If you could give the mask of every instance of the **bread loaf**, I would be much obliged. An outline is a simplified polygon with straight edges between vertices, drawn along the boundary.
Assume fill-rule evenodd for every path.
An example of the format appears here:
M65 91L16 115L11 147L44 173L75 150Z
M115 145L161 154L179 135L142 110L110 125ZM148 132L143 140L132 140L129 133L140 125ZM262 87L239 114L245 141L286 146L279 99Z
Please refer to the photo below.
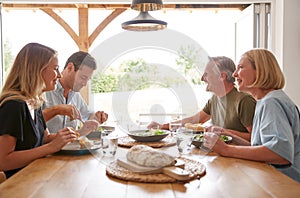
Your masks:
M135 145L129 149L127 155L126 154L127 160L128 160L142 166L151 167L163 167L176 164L175 163L175 157L169 155L160 151L156 150L151 147L144 145Z
M204 127L200 124L198 124L186 123L185 126L185 128L194 130L199 131L204 131Z

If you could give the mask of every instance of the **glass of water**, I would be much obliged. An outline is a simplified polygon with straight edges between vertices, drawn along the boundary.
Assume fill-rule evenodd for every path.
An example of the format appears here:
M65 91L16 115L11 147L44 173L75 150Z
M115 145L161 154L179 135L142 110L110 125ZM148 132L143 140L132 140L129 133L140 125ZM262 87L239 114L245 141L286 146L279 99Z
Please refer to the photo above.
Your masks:
M180 123L174 122L170 122L169 125L169 130L170 130L172 135L174 135L174 134L177 130L178 129L182 126L181 121Z
M116 153L118 145L118 136L116 134L110 133L106 133L105 131L101 133L101 142L102 146L101 148L103 156L112 157L114 157Z
M174 114L176 115L172 115L171 118L170 122L169 123L169 129L171 133L172 137L174 135L177 130L178 129L182 126L181 117L181 115L179 114Z
M188 129L185 128L185 127L182 127L178 128L175 136L176 140L176 143L180 156L184 154L189 154L191 151L191 146L193 138L194 135L192 130Z

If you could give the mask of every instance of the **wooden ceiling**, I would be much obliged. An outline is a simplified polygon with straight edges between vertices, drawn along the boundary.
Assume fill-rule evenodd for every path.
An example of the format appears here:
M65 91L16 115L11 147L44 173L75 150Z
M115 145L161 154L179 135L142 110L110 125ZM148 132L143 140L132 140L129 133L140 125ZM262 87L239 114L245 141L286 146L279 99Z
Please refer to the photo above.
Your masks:
M75 3L63 4L42 4L37 3L33 4L19 3L2 3L2 8L7 11L14 9L25 9L34 10L39 9L43 11L51 17L58 23L62 26L78 46L79 50L88 51L93 42L105 27L118 16L125 11L130 8L130 4L89 4L81 3L73 4ZM242 10L246 8L249 4L171 4L165 3L163 10L174 9L187 9L191 10L196 9L216 9L214 10L223 9L237 9ZM88 13L89 9L99 9L112 10L111 14L102 21L90 35L88 35ZM62 10L65 9L78 9L78 14L79 34L77 35L75 31L71 28L65 20L59 16L55 10Z
M90 47L94 41L109 23L122 13L130 8L130 4L90 4L80 3L76 4L72 3L68 4L37 4L5 3L1 3L3 10L8 11L12 9L24 9L33 10L40 9L54 19L57 23L61 25L74 41L78 45L79 50L88 52ZM249 4L171 4L165 3L163 10L174 9L186 9L190 10L197 9L212 9L216 10L221 9L237 9L242 10L249 6ZM100 9L111 10L110 15L105 18L95 29L89 36L88 32L89 28L88 25L89 9ZM55 10L62 10L65 9L78 9L78 22L79 26L78 35L71 27ZM87 87L83 89L82 88L81 93L87 103L89 103L89 96Z
M42 8L57 9L76 9L82 7L94 9L104 9L108 10L121 9L130 9L130 4L83 4L85 3L79 4L34 4L6 3L2 3L2 7L5 9L38 9ZM166 4L165 2L163 10L164 9L237 9L242 10L249 6L249 4Z

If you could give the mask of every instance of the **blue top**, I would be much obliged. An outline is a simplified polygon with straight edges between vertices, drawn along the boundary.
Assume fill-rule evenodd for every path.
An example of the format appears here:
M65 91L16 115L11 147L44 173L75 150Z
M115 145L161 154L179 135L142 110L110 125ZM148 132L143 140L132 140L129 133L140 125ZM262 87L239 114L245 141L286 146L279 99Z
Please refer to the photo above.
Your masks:
M46 125L42 113L41 108L35 110L34 115L34 120L33 120L27 105L26 102L22 101L11 100L4 103L0 108L0 135L8 134L16 138L16 142L15 151L26 150L34 148L42 145L44 137L44 130L46 129ZM5 171L6 177L8 178L21 169L22 168L16 169Z
M81 114L82 118L84 121L88 119L92 112L89 109L86 103L82 97L79 92L70 91L68 95L67 99L63 96L64 90L60 83L58 83L56 89L52 91L46 92L45 93L45 103L43 104L43 108L50 107L55 105L64 104L70 104L75 105ZM63 115L57 115L54 117L46 122L48 128L50 133L55 133L59 130L68 127L72 127L75 129L78 122L78 120L76 120L70 121L70 117Z
M251 143L253 146L258 145L262 145L266 147L276 153L290 162L292 166L278 166L274 165L274 167L283 173L297 181L300 182L300 116L298 108L282 90L276 90L269 93L262 99L257 101L255 114L254 116L252 134L251 139Z

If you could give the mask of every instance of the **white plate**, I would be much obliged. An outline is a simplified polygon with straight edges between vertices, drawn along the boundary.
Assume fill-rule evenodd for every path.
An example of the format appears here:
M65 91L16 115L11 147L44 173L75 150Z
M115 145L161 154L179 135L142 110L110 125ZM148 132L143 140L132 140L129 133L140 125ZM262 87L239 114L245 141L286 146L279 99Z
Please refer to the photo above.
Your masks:
M81 155L91 153L91 152L101 148L101 142L97 140L90 140L93 142L93 146L85 148L81 148L81 147L78 141L77 141L70 143L69 143L62 148L58 153L63 154L77 155Z

